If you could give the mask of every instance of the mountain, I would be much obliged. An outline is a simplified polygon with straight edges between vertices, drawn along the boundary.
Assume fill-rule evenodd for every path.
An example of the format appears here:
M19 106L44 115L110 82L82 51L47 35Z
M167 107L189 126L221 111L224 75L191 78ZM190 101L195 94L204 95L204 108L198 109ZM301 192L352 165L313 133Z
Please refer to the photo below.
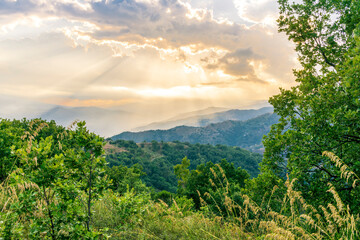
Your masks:
M209 107L207 108L195 111L184 113L178 115L167 120L167 121L171 121L180 120L185 118L196 117L196 116L212 114L219 112L223 112L230 109L228 109L219 107Z
M114 135L114 133L130 130L148 123L159 117L157 114L149 116L149 112L135 112L124 110L120 108L110 108L88 107L69 107L48 105L44 107L42 112L32 114L32 118L41 118L47 120L55 120L59 125L67 126L74 122L75 120L86 121L88 129L102 136L108 137ZM185 116L192 116L202 114L207 114L225 110L223 108L212 107L207 109L181 114Z
M116 111L102 108L92 107L69 107L57 106L41 114L39 117L46 120L55 120L59 124L64 126L68 126L76 120L84 121L85 120L89 129L103 136L110 136L116 131L122 131L127 130L132 128L137 125L133 125L135 121L132 121L132 119L140 119L137 115L129 112L117 110Z
M261 141L263 136L267 134L270 130L271 125L278 122L279 117L275 114L267 113L246 121L234 121L230 120L212 124L204 127L198 127L180 126L166 130L154 130L139 132L125 132L110 138L113 140L121 139L126 140L131 140L137 142L150 141L154 140L168 142L175 141L206 144L221 144L233 146L237 146L254 151L262 152L262 145Z
M17 96L15 97L4 94L0 94L0 118L9 119L36 118L43 112L48 110L54 107L54 105L44 103L31 99L25 97Z
M221 145L214 146L210 145L195 144L176 142L170 142L168 143L152 141L151 143L136 143L132 141L118 140L108 142L105 147L106 151L106 159L110 167L121 165L129 167L136 166L143 170L147 174L141 177L146 185L151 186L158 190L164 190L172 192L176 192L177 186L177 179L174 173L174 165L181 164L182 158L187 157L190 161L189 170L195 169L198 165L209 162L220 163L222 159L226 159L228 162L233 163L236 168L240 167L248 172L251 177L256 177L259 173L259 164L262 158L260 154L251 152L241 148Z
M225 110L222 108L211 108L185 114L169 119L165 121L157 122L152 123L148 125L140 127L134 129L134 131L156 130L159 129L164 130L176 127L177 126L186 126L203 127L208 125L212 123L217 123L229 120L239 121L243 121L251 119L266 113L273 113L273 107L266 107L258 109L240 110L236 109L223 111Z

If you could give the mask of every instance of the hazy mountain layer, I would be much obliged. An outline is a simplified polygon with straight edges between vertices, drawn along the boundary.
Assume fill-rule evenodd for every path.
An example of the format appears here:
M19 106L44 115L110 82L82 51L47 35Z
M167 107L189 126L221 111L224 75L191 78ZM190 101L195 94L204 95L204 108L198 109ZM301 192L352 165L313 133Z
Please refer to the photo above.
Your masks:
M55 120L59 124L65 126L69 125L76 120L86 121L87 126L90 130L95 132L103 136L111 136L114 132L118 131L122 131L130 129L134 127L132 119L138 119L139 117L135 114L124 111L117 110L117 111L94 107L73 107L73 108L57 106L44 113L40 116L42 119L51 120Z
M111 138L113 140L121 139L126 140L131 140L137 142L150 141L154 140L168 142L175 141L206 144L208 143L213 145L220 144L233 146L237 146L255 151L262 151L262 146L261 141L263 136L269 132L271 125L277 122L279 118L276 114L267 113L258 117L245 121L226 121L209 125L205 127L195 127L181 126L166 130L154 130L139 132L126 132L116 135Z
M212 123L217 123L229 120L240 121L245 121L256 117L266 113L273 113L273 107L263 107L265 108L255 109L241 110L235 109L224 111L220 108L211 108L200 111L178 116L179 117L172 118L166 121L156 122L134 129L134 131L156 130L159 129L164 130L172 128L179 126L185 126L204 127Z

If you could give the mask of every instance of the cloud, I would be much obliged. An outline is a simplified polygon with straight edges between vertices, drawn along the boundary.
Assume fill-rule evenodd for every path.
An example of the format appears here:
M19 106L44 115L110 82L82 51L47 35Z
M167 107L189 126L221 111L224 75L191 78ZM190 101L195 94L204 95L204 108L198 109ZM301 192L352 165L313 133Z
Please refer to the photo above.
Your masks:
M234 36L244 29L241 25L235 25L216 20L213 16L212 11L205 9L198 9L192 8L190 4L179 1L152 1L140 2L132 0L122 1L115 1L111 0L107 1L62 1L58 0L44 3L26 0L12 2L4 5L5 13L10 15L16 13L22 13L25 17L33 14L45 18L50 16L54 17L70 19L74 21L86 22L90 22L98 26L98 29L91 35L95 38L102 39L110 38L120 40L127 39L142 40L150 38L157 38L161 37L166 39L167 43L175 46L179 46L193 43L206 42L211 45L218 45L217 41L207 38L211 35L215 37L219 34L230 35ZM18 5L22 6L19 11L15 6Z
M234 4L238 11L239 16L244 19L245 19L250 22L255 23L260 23L269 25L276 26L276 22L275 21L277 17L278 13L278 5L276 0L234 0Z
M220 64L225 71L225 73L235 76L243 76L249 74L254 74L253 66L251 66L250 61L259 60L257 59L262 59L262 57L254 53L251 49L252 48L248 48L246 49L239 49L234 52L229 53L222 58L220 60Z
M239 5L239 1L223 0L94 0L7 0L0 2L0 69L0 94L16 97L25 97L44 104L57 104L69 106L95 106L112 107L117 106L140 111L167 111L171 114L182 109L181 102L185 104L188 110L215 105L227 107L263 101L278 91L278 86L287 87L294 84L291 75L291 68L296 64L293 48L284 35L278 34L275 25L265 23L272 16L276 16L275 5L272 1L242 1L244 5Z
M21 13L25 13L33 11L36 11L38 4L29 0L14 0L16 1L10 0L5 0L0 2L0 14L8 14Z

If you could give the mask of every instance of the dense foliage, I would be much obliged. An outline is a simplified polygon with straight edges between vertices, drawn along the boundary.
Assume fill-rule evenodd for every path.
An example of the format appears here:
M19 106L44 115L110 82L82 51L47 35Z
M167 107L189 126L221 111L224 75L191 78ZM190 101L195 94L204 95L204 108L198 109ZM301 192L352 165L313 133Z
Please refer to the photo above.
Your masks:
M118 140L109 142L106 158L110 167L120 165L131 167L137 164L141 166L146 175L142 176L142 180L148 185L158 190L165 190L171 192L176 192L177 186L177 181L173 167L181 162L185 156L190 160L189 170L194 170L198 165L208 163L206 162L220 163L222 159L226 159L229 163L233 163L236 168L240 167L248 171L251 177L255 177L259 173L258 166L261 160L261 155L256 153L252 153L246 150L240 148L221 145L214 146L210 145L195 144L176 142L172 142L168 143L152 141L151 143L143 143L137 144L132 141Z
M1 205L0 222L4 224L0 226L1 232L4 239L22 239L26 238L37 239L62 239L93 238L100 234L92 229L92 207L107 186L107 177L99 178L103 173L106 162L103 156L103 139L93 133L87 132L84 122L77 123L72 130L58 126L53 122L47 122L40 120L29 121L25 120L19 121L0 120L0 138L2 155L0 157L2 171L1 172L2 181L1 186Z
M105 142L97 136L88 132L82 123L77 124L74 130L65 129L55 124L38 120L32 121L15 121L1 120L2 134L9 128L18 133L3 150L10 149L0 160L5 167L8 159L12 159L12 167L8 168L4 180L0 186L0 238L7 239L180 239L253 239L257 238L278 239L295 239L299 238L312 239L358 239L359 218L351 213L341 200L333 185L329 185L328 190L333 197L333 202L325 206L310 205L295 188L296 180L278 181L274 179L277 186L259 197L259 187L275 184L265 173L251 181L247 172L240 168L235 168L233 163L222 160L217 164L210 162L200 164L193 170L189 171L190 159L184 158L173 169L178 181L177 194L161 191L154 195L139 179L143 174L141 165L135 165L129 168L121 165L106 166L102 155ZM336 168L341 169L341 177L349 180L349 184L357 188L357 183L360 179L342 160L330 153L325 153ZM106 144L107 151L124 152L124 148ZM162 144L154 142L145 146L157 151L161 150ZM49 129L60 134L45 137ZM123 144L138 145L123 140ZM257 204L257 197L262 199L261 204Z
M333 165L327 157L322 156L322 151L331 151L341 158L356 174L360 175L359 151L360 147L360 43L360 1L335 1L331 0L319 1L306 1L291 4L289 1L279 0L281 14L279 20L280 31L285 32L296 45L302 68L294 71L298 85L289 90L282 89L280 94L272 97L269 102L274 106L274 111L281 117L279 123L274 125L264 142L266 148L262 167L264 172L269 171L283 179L288 173L291 178L298 178L298 185L306 199L323 204L331 195L324 193L328 183L333 183L342 199L355 211L359 213L359 190L352 187L346 180L340 177L340 170Z
M221 198L226 194L234 200L241 190L245 185L245 182L249 177L248 173L244 170L240 168L235 169L234 164L228 163L224 158L218 165L208 161L206 164L201 164L197 166L196 170L193 170L187 174L180 174L180 171L176 171L179 168L185 169L188 165L186 157L180 165L175 166L175 171L180 179L178 193L184 195L193 200L196 208L199 209L201 205L200 197L206 195L207 199L210 203L211 210L219 214L226 212L226 209L216 206L217 203L221 203ZM228 184L225 193L223 188L219 187L222 184L225 177Z

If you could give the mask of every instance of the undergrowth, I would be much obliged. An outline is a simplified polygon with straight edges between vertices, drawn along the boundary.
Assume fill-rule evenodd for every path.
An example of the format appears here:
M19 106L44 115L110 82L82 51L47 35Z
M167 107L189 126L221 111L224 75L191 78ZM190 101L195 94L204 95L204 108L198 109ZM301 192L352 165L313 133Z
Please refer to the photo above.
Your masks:
M238 193L239 199L233 199L227 178L219 164L215 164L218 171L212 170L212 176L209 180L216 190L199 196L201 206L201 210L195 210L193 201L183 196L173 198L170 205L160 200L153 201L148 193L137 193L133 190L128 189L125 193L121 194L108 190L99 198L95 201L93 209L92 226L100 233L91 239L208 239L334 239L353 240L360 239L359 228L360 216L352 214L349 206L345 205L333 185L329 183L327 192L332 195L332 201L325 205L314 206L310 204L302 197L302 193L295 188L296 179L286 179L284 186L275 186L263 203L259 205L243 192ZM41 226L45 226L51 223L43 219L48 208L46 200L35 196L42 193L38 185L30 181L22 181L18 178L16 183L7 180L0 185L0 239L46 239L47 234L42 232ZM340 158L329 152L324 152L325 156L329 157L336 167L340 169L341 175L353 188L357 188L360 179ZM273 209L274 203L281 204L280 208ZM56 195L50 204L57 204ZM36 233L33 227L35 223L39 226ZM33 199L37 200L36 204L29 204ZM21 173L14 173L13 175L19 177ZM24 210L28 203L28 211ZM285 189L282 193L280 189ZM278 198L282 194L282 199Z
M213 175L209 181L216 187L216 191L199 196L202 206L200 211L195 211L192 200L182 197L176 197L170 205L160 200L156 202L150 200L148 195L139 194L129 191L121 196L108 192L106 196L96 204L96 213L94 217L96 227L106 227L111 239L317 239L332 239L355 240L360 238L359 229L360 217L352 214L349 207L343 203L333 185L328 184L328 191L332 196L333 200L326 205L313 206L307 203L300 192L295 190L296 179L287 179L284 186L275 186L264 204L258 205L246 194L240 193L242 201L236 201L230 197L229 189L229 183L225 175L216 175L216 171L212 171ZM324 151L324 155L328 156L341 171L341 177L346 178L355 189L360 179L337 157L331 153ZM281 200L275 198L276 193L281 188L286 190ZM281 202L280 210L272 209L272 201ZM214 204L219 211L215 212L211 210ZM222 173L224 172L219 165L215 165Z

